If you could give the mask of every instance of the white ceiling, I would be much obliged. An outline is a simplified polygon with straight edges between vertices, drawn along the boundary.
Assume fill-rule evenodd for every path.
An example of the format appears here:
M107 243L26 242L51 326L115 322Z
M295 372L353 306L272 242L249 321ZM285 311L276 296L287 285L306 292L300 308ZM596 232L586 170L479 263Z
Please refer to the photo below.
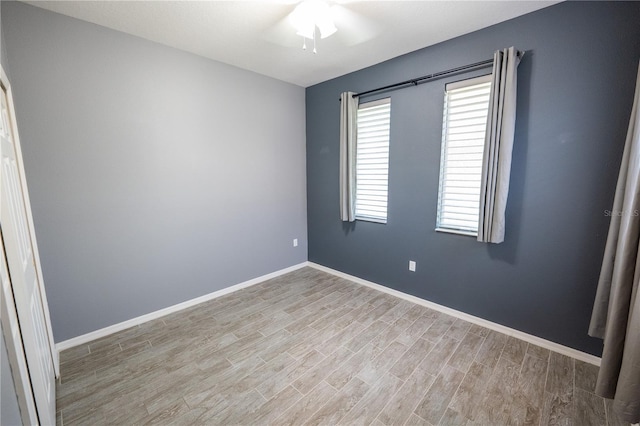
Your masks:
M314 55L310 49L302 50L302 38L297 35L286 19L298 1L292 0L265 0L261 1L25 1L30 4L150 40L301 86L306 87L383 61L461 35L552 5L559 1L368 1L344 0L330 2L338 31L335 35L317 42L318 53Z

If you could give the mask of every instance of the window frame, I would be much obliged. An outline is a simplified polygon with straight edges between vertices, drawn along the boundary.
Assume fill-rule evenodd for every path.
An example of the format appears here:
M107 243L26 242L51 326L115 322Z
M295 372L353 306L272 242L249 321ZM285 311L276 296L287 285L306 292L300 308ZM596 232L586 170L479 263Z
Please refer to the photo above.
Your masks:
M446 172L449 147L448 129L449 117L450 111L448 107L449 99L449 92L456 90L462 89L489 83L489 94L486 105L488 117L488 113L490 102L490 94L492 79L492 74L483 75L449 83L445 86L444 99L440 167L439 174L438 199L437 204L436 231L474 237L478 236L478 226L477 221L475 229L471 229L460 226L458 227L442 223L443 209L443 201L446 197L444 189L447 171ZM482 138L483 144L482 157L484 157L484 140L486 136L486 122L485 125L485 133ZM478 190L478 213L477 220L479 220L480 194ZM479 177L477 182L481 184L481 177ZM482 167L482 158L479 165Z
M391 98L387 97L358 104L357 124L356 151L356 156L355 199L355 219L368 222L386 224L388 220L389 166L390 156L391 124ZM388 136L386 142L386 181L384 217L368 214L359 213L358 209L359 205L358 200L358 194L361 189L358 178L359 172L358 158L361 156L360 149L363 147L360 138L360 111L366 109L380 106L381 105L388 105L388 125L387 132Z

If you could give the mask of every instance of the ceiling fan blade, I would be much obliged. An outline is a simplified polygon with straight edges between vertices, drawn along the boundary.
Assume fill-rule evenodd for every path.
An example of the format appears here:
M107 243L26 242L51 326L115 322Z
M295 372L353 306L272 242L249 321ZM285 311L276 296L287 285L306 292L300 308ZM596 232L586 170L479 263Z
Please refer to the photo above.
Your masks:
M346 45L351 46L363 43L376 37L381 31L380 26L372 20L345 7L335 3L331 8L332 17L338 30L337 34ZM348 1L344 1L346 4Z
M296 30L291 24L289 17L291 10L287 14L272 25L265 29L262 33L262 38L269 43L289 48L296 47L300 48L303 44L303 40L301 36L296 34Z

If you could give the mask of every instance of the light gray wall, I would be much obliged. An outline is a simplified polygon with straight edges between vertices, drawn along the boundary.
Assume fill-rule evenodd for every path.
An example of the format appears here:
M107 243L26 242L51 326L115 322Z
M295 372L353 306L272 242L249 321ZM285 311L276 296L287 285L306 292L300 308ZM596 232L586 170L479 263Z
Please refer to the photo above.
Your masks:
M2 337L0 340L0 400L0 424L4 426L14 426L21 425L21 419L17 396L15 392L14 384L8 359L8 355L4 337L4 330L2 330Z
M8 64L6 60L6 49L2 32L2 30L0 27L0 64L8 75L9 73L8 68ZM1 21L1 16L0 18L0 23ZM0 4L2 3L1 1Z
M302 88L24 4L3 3L3 29L13 77L12 82L29 189L55 338L58 342L221 289L307 260L304 92ZM292 247L293 238L299 239L299 247Z
M0 1L0 64L4 67L6 67L6 51L3 32L2 27L2 18L1 20L2 12L2 3L4 3ZM6 73L6 68L5 71Z

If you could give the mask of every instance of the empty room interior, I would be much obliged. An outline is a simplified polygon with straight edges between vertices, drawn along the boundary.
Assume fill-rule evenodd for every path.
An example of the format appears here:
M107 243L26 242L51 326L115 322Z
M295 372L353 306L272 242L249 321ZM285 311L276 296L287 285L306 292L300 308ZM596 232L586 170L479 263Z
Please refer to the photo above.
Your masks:
M0 1L2 116L0 123L0 202L2 309L0 424L5 425L540 425L627 425L640 423L640 85L640 2L628 1L180 1Z

